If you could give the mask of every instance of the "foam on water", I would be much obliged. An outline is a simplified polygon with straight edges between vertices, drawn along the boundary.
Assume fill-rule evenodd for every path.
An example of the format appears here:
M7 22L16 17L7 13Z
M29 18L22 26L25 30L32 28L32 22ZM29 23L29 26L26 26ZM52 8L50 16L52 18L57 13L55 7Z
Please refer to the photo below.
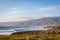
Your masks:
M8 28L10 27L4 27L0 28L0 35L9 35L15 32L27 31L32 30L46 30L51 28L43 28L46 26L32 26L30 27L14 27Z

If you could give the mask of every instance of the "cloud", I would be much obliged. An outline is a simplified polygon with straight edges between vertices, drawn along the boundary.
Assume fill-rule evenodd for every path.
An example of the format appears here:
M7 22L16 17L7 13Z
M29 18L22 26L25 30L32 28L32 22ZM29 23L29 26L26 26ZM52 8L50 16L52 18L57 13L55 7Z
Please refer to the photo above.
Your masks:
M17 8L13 7L15 8L9 8L6 10L5 11L2 15L1 13L2 17L0 15L0 19L3 17L2 21L3 20L6 18L7 20L9 17L10 16L15 16L13 17L17 16L25 16L30 14L34 14L32 13L36 11L34 9L30 10L25 9L27 10L21 8ZM8 17L8 18L7 19L7 17ZM18 18L19 18L20 17L18 17Z
M49 7L47 8L42 8L38 9L41 11L50 10L52 9Z
M0 22L4 22L11 21L22 21L32 19L30 17L26 17L22 15L21 17L21 14L25 14L31 12L27 10L22 10L19 8L10 8L4 12L4 15L3 13L1 17L0 15ZM17 14L19 15L16 15Z
M40 11L50 11L53 10L51 11L56 10L60 10L60 6L48 6L50 7L45 7L37 9Z
M0 16L0 22L6 22L6 21L24 21L24 20L29 20L29 19L37 19L37 18L46 17L51 15L55 15L56 16L56 15L60 15L60 6L49 6L49 7L42 7L43 8L31 9L31 10L24 10L24 9L20 9L20 8L9 8L9 10L5 12L7 12L2 15L3 17ZM31 16L32 15L33 17L31 18L30 17L25 17L26 15ZM33 16L37 15L36 17ZM18 15L17 15L18 14ZM4 15L4 16L3 15Z
M20 16L11 16L11 15L7 17L2 17L0 18L0 22L6 22L17 21L21 21L30 20L31 18L30 17Z
M50 6L48 7L38 8L38 11L43 14L45 15L49 15L54 16L55 14L55 16L60 14L60 6Z
M15 14L20 14L25 13L23 14L30 12L27 10L23 10L19 8L11 8L10 11L10 13Z
M17 14L16 13L18 14L19 12L19 14L26 13L29 11L21 10L16 10L9 13Z
M9 10L16 10L18 8L12 8Z

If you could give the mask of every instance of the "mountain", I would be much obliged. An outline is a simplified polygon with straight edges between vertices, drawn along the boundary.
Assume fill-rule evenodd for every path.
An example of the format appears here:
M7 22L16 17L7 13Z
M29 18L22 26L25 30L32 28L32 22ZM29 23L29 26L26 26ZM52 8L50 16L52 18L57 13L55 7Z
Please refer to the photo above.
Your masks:
M44 18L34 19L24 21L20 21L12 22L0 22L0 26L52 26L56 25L54 26L59 25L60 27L60 17L42 17Z

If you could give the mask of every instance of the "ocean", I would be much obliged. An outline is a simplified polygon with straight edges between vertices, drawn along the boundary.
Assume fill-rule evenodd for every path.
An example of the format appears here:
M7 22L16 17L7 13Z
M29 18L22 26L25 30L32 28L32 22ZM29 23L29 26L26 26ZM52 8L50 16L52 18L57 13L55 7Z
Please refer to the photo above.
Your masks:
M0 35L9 35L15 32L20 32L25 31L36 30L46 30L51 28L47 28L46 26L35 26L23 27L13 27L9 26L11 27L5 27L7 26L3 27L5 26L1 27L0 28Z

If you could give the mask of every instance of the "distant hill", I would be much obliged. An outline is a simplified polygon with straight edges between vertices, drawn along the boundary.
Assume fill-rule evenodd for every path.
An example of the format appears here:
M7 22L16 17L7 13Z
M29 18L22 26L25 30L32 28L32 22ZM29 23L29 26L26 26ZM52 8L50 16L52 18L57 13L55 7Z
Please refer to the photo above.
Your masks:
M60 27L60 17L45 17L43 18L35 19L23 21L10 22L0 22L0 26L50 26L59 25Z

